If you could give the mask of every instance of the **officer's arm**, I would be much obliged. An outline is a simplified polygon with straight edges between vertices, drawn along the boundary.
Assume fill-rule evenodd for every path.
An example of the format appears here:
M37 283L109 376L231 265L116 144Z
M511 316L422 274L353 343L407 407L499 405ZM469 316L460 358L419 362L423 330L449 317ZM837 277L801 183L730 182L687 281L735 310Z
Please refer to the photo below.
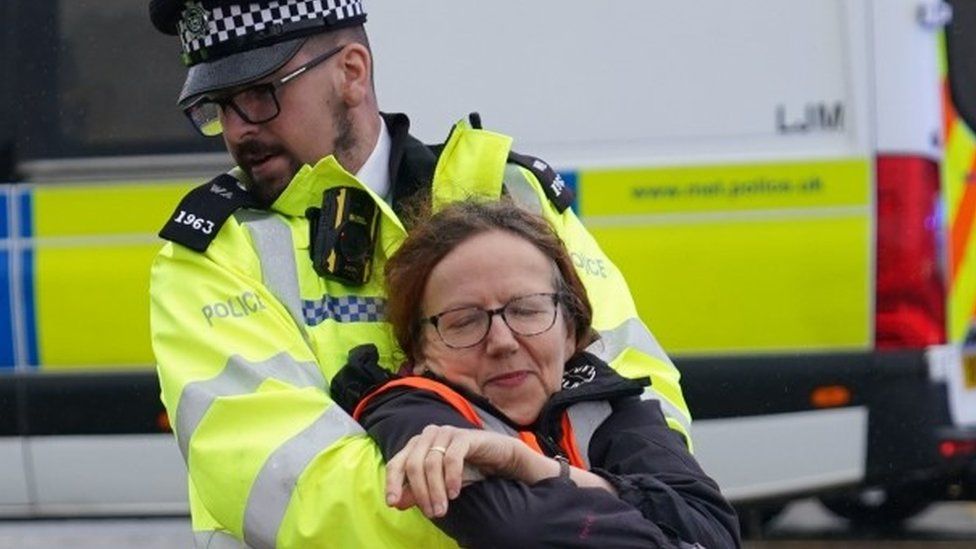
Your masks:
M151 324L163 399L188 469L196 538L204 542L226 537L241 539L251 547L451 546L451 542L416 511L398 512L384 504L384 469L379 451L356 423L328 397L326 382L302 333L286 309L261 282L261 270L247 234L235 221L229 220L204 254L168 243L154 261L151 286Z
M644 398L659 400L669 426L682 434L690 446L690 415L679 384L679 373L660 345L639 317L627 283L619 270L605 254L570 207L571 193L548 165L536 159L512 153L512 159L519 161L508 166L504 182L509 194L524 207L542 214L550 223L568 248L577 270L586 288L593 307L593 327L600 333L601 339L586 349L604 360L624 376L636 378L651 377L652 385L645 393ZM526 190L525 181L530 182L531 193Z

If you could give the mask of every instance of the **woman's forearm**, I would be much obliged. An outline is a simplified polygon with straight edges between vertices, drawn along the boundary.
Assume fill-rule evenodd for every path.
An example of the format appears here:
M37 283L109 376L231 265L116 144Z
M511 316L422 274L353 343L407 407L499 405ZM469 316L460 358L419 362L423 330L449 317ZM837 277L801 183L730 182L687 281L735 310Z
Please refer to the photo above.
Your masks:
M561 466L558 460L540 454L523 445L519 445L515 452L515 470L503 473L509 473L510 478L524 482L531 485L545 479L559 476ZM569 466L569 477L577 486L585 488L600 488L616 496L617 491L610 483L600 476L580 468Z

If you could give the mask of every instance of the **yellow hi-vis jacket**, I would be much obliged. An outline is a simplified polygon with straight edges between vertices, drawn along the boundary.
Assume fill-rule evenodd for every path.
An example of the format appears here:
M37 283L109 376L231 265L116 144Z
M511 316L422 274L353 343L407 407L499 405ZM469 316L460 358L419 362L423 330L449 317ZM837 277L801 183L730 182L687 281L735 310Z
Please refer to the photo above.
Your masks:
M151 329L163 400L188 470L190 508L196 544L203 547L452 547L457 546L415 508L402 512L385 505L385 468L379 451L360 426L329 398L329 380L346 363L348 350L363 343L376 344L382 365L394 370L399 352L390 326L383 320L384 294L380 272L405 235L403 225L389 205L351 175L331 155L312 166L304 165L269 210L238 208L221 223L207 217L206 211L189 214L182 202L169 223L209 238L202 247L167 242L154 261L151 279ZM431 190L434 207L469 197L498 198L504 190L522 206L545 216L571 251L594 307L593 326L603 337L589 349L626 376L653 379L645 398L659 399L670 425L688 438L690 419L680 388L678 372L638 317L624 279L571 210L557 207L550 197L563 191L557 176L546 191L537 174L550 168L540 161L529 168L509 161L511 138L458 123L436 159ZM371 276L363 286L353 287L317 275L310 261L308 207L319 206L324 189L350 185L371 193L382 214ZM213 182L196 190L217 201L230 190Z

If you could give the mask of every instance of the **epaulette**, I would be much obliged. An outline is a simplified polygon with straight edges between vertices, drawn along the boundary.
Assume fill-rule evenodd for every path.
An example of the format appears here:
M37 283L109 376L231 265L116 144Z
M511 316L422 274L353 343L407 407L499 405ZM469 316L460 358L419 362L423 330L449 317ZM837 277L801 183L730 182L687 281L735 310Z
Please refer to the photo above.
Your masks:
M509 151L509 161L525 168L532 172L541 184L544 192L560 214L571 206L575 199L574 192L566 184L560 175L549 165L541 159Z
M185 195L171 217L159 233L161 238L180 244L199 252L204 252L216 236L222 226L235 211L244 207L254 207L256 202L252 195L243 187L238 180L229 174L223 174L194 189Z

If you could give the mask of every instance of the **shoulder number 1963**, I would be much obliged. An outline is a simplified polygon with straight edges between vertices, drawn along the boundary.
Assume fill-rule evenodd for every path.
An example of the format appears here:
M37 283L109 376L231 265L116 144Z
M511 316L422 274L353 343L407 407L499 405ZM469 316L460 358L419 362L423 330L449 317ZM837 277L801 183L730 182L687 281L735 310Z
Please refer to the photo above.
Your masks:
M214 223L208 220L199 217L191 213L188 213L181 209L173 220L177 223L180 223L184 225L189 226L196 230L198 230L205 234L212 234L214 227Z

